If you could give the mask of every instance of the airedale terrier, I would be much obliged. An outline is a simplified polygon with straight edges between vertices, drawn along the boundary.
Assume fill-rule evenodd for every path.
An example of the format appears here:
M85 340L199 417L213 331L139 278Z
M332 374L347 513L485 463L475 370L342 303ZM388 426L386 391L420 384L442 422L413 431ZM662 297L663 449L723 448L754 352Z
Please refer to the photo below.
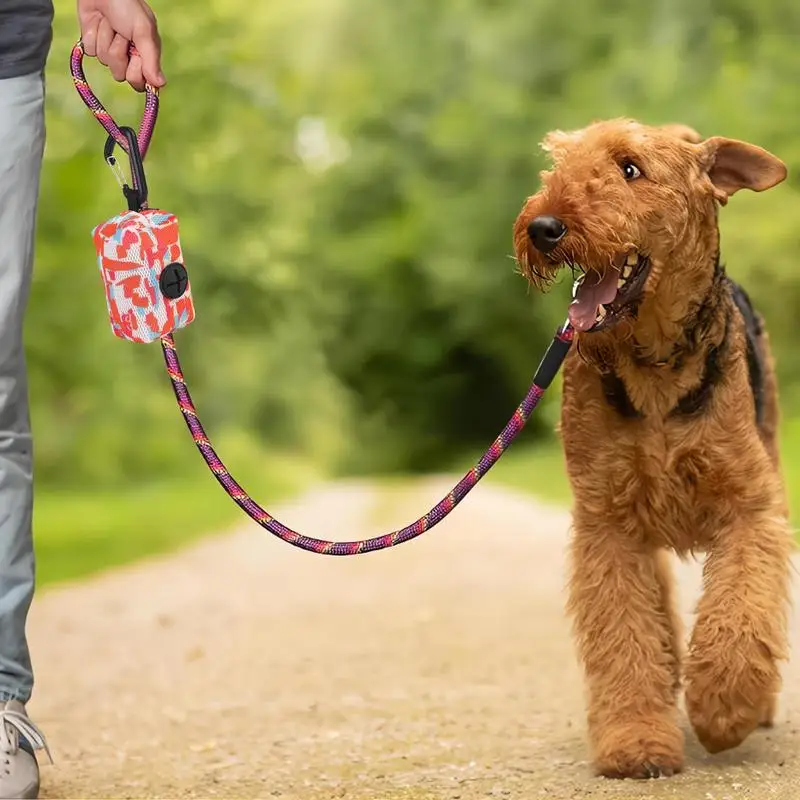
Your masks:
M581 277L568 313L577 338L565 364L560 429L574 501L568 605L588 692L588 725L596 772L609 777L665 777L683 769L683 741L677 707L683 677L688 717L701 743L711 753L738 746L758 725L771 725L781 681L779 663L787 657L791 538L776 436L778 421L777 387L767 331L744 290L728 277L720 261L718 210L740 188L762 192L786 179L786 167L776 156L752 144L719 137L704 139L685 125L650 127L626 119L593 123L581 131L549 133L543 144L554 165L541 175L541 190L527 200L514 228L516 258L524 275L537 286L547 285L568 266ZM670 548L681 556L705 551L703 591L688 649L684 650L667 555Z

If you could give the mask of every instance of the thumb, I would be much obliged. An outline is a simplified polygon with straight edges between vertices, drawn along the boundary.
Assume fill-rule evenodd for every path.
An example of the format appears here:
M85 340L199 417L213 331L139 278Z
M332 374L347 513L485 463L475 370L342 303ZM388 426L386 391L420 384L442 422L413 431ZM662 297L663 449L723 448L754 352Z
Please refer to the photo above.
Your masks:
M155 21L148 18L135 25L132 41L142 61L142 74L147 82L156 87L161 87L166 84L166 79L161 70L160 60L161 56L161 42Z

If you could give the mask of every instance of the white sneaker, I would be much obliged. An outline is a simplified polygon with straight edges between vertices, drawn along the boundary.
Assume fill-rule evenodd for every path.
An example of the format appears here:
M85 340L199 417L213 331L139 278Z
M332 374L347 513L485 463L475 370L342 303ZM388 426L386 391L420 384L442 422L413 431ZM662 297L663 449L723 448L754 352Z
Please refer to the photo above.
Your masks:
M28 717L23 704L15 700L0 704L0 800L25 800L38 797L40 783L38 762L33 751L44 748L52 764L52 758L44 736Z

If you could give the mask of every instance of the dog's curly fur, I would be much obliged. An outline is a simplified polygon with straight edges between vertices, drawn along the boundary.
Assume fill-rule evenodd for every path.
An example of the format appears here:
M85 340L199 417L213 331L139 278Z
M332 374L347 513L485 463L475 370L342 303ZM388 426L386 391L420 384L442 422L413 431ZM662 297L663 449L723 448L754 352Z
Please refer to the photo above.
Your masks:
M613 268L614 258L632 248L648 257L651 268L638 301L602 330L580 332L565 364L560 431L575 500L568 604L588 692L588 725L596 772L610 777L652 777L681 771L685 757L676 704L682 687L691 724L704 748L713 753L737 746L758 726L771 724L780 687L780 661L786 658L791 541L777 442L777 387L767 333L743 290L727 277L719 259L718 209L740 188L763 191L785 180L786 168L778 158L754 145L719 137L705 139L685 125L649 127L630 120L596 122L577 132L551 132L543 144L554 166L542 174L542 189L525 202L514 228L515 254L525 276L540 287L552 281L566 264L597 272ZM703 592L687 651L674 603L668 549L682 556L705 551ZM539 214L560 218L568 231L548 255L534 248L528 226ZM627 181L621 165L633 161L642 175Z

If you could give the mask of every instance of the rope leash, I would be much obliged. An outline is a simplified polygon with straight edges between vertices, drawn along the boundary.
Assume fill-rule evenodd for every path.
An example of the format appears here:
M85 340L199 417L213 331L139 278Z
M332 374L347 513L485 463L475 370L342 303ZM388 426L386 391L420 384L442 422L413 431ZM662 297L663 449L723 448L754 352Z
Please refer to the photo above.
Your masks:
M461 502L494 465L521 432L544 393L557 374L571 346L574 333L568 321L558 329L540 363L527 394L497 438L478 461L442 500L416 521L403 528L365 540L335 542L303 535L282 524L252 499L236 481L214 449L202 425L184 377L172 331L187 325L195 318L189 281L183 262L175 216L147 208L147 190L142 161L150 142L158 116L159 100L156 88L146 85L144 115L137 135L132 129L118 126L91 90L81 67L85 51L79 41L71 51L70 70L78 94L109 135L104 152L105 160L114 168L113 148L116 143L129 155L133 187L120 180L130 210L95 228L94 235L113 331L119 338L140 342L160 340L167 371L181 412L195 444L208 467L233 501L257 524L286 543L310 552L336 556L361 554L389 548L411 540L436 526Z
M70 70L77 92L98 121L111 137L127 152L129 148L129 140L100 102L91 89L85 77L82 65L84 54L83 44L79 41L72 50L70 61ZM158 90L154 87L147 85L145 95L145 105L137 139L141 159L145 157L152 137L157 119L159 105ZM129 51L130 56L136 54L135 48L131 47Z

